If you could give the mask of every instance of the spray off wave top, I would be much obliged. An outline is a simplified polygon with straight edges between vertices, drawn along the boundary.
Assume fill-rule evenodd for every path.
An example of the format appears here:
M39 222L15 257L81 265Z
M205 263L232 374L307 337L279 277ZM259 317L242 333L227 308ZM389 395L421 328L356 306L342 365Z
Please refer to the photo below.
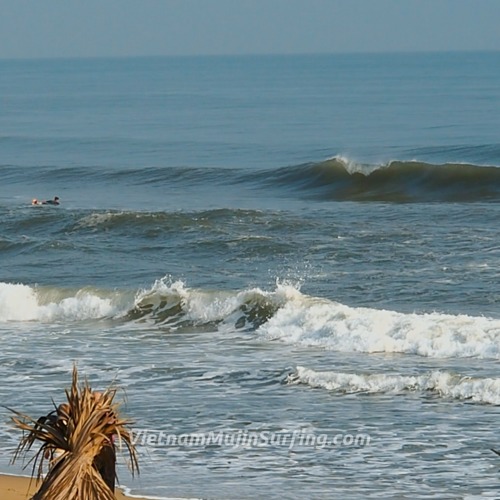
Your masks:
M279 169L267 175L266 183L280 184L305 194L309 197L329 201L374 201L397 202L458 202L491 201L500 200L500 168L493 166L485 166L457 163L448 163L439 165L416 161L393 161L379 166L357 164L345 158L339 156L320 162Z
M110 320L135 324L142 327L171 331L187 329L197 331L234 329L253 333L256 339L266 342L281 342L306 348L311 347L340 352L385 353L396 353L435 358L481 358L500 359L500 320L494 318L444 314L438 312L405 314L394 311L347 306L330 300L305 295L291 284L278 284L272 292L254 288L237 291L208 290L188 288L180 281L175 282L164 279L156 282L148 289L136 291L115 290L111 291L87 288L77 290L37 287L21 284L0 283L0 323L15 322L30 322L53 323Z

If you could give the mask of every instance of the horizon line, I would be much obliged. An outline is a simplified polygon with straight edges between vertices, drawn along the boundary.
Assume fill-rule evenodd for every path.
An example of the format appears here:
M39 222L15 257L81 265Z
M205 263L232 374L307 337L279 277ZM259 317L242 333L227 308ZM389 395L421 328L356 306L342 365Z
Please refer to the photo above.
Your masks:
M271 52L221 53L177 54L157 54L91 55L64 55L42 56L24 56L8 57L0 56L0 61L34 61L67 60L98 60L121 59L137 59L170 58L174 59L191 58L209 58L264 57L286 57L309 56L346 56L369 55L400 55L439 54L459 54L490 53L500 53L500 49L433 49L431 50L393 50L339 51L295 52Z

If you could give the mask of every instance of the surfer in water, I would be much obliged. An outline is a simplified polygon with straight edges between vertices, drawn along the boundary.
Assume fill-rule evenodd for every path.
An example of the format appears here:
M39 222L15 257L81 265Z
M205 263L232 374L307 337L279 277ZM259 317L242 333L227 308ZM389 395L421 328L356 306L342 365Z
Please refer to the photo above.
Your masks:
M58 205L60 204L58 195L57 197L56 195L52 200L37 200L36 198L32 200L32 205Z

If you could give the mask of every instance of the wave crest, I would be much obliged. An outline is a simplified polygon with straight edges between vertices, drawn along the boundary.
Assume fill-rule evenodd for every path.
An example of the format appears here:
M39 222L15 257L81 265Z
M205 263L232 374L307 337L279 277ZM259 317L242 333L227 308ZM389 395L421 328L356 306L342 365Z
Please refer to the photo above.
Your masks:
M151 322L173 328L199 327L210 328L216 328L223 323L241 330L254 330L268 321L286 302L288 297L295 292L300 293L290 285L278 285L275 292L267 292L257 288L245 290L236 293L230 292L189 289L180 281L173 282L166 278L156 282L151 289L142 291L137 295L134 306L126 315L129 320L144 322Z
M22 284L0 283L0 322L16 321L20 322L29 321L49 322L66 321L82 321L92 319L98 319L115 315L119 310L119 302L114 294L106 294L90 288L85 288L78 290L67 290L44 287L34 287Z
M430 392L446 398L465 400L470 400L481 403L500 405L500 378L474 378L444 371L435 370L423 374L415 375L385 374L376 373L368 374L361 374L329 371L319 372L299 365L294 373L289 374L286 381L290 384L303 384L313 388L321 388L335 392L353 394L359 393L364 394L376 394L410 392Z
M232 331L236 330L252 332L263 342L281 342L304 348L312 347L341 352L376 353L396 353L435 358L477 358L500 359L500 319L436 313L417 313L407 314L394 311L348 306L329 300L306 295L300 292L298 285L279 283L270 291L254 288L232 291L189 288L181 281L164 278L156 282L149 288L137 292L124 290L105 290L89 287L74 290L16 284L0 283L0 321L75 322L93 320L109 320L134 323L170 331Z
M396 353L415 355L425 357L459 358L472 357L500 359L500 320L490 318L436 313L405 314L393 311L351 307L327 300L301 295L300 297L289 301L258 329L258 333L265 339L310 347L318 347L339 352Z
M357 164L345 158L338 156L322 162L306 164L290 168L282 168L269 175L268 182L278 183L306 193L310 197L334 201L376 201L399 202L425 202L444 201L448 202L500 200L500 168L492 166L481 166L469 164L451 163L438 165L415 161L394 161L380 166Z

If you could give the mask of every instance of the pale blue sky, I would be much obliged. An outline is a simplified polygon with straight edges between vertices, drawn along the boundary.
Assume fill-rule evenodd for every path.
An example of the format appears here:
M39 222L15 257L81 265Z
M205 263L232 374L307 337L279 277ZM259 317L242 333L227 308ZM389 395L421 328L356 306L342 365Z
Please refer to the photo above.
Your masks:
M0 0L0 58L77 57L110 56L292 53L318 53L390 51L500 50L500 0L84 0Z

